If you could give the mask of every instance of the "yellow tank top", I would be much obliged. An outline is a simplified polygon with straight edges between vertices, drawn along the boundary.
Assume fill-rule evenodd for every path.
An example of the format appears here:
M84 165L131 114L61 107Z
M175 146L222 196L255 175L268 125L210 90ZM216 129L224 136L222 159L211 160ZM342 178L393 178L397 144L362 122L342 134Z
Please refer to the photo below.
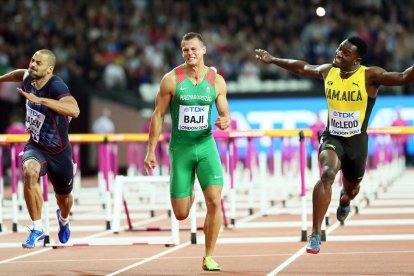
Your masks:
M325 80L325 91L328 107L328 129L331 135L349 137L366 131L369 118L373 106L375 102L375 98L369 98L365 86L365 66L361 66L353 75L346 79L342 79L340 76L340 69L335 67L331 68Z

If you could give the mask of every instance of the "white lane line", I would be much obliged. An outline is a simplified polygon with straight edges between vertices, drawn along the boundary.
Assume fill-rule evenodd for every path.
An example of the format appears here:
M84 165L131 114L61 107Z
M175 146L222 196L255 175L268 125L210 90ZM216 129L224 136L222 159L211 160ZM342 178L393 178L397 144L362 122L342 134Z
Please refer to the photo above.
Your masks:
M173 252L181 249L190 245L191 243L189 242L187 242L167 250L152 256L141 261L128 266L116 271L106 275L106 276L110 276L119 274L126 271L138 266L142 265L149 262L159 258L165 255L169 254Z
M88 263L93 262L108 262L131 261L138 261L147 259L145 258L99 258L97 259L65 259L47 260L48 263L59 263L74 262L72 263L84 262ZM334 256L343 255L367 255L390 254L413 254L414 250L402 250L400 251L392 250L390 251L369 251L363 252L359 251L345 252L323 252L318 254L323 255L336 255ZM288 256L292 255L289 253L277 253L275 254L252 254L230 255L214 255L218 259L223 259L258 258L262 258ZM196 260L201 257L195 256L175 256L173 257L162 257L158 259L163 260L173 260L177 261L182 260ZM21 261L15 261L11 263L16 264L27 264L31 263L35 264L44 263L44 260L23 260Z
M6 263L7 263L24 258L29 257L46 252L52 250L51 248L46 248L48 249L43 249L29 253L21 255L11 258L1 261L0 260L0 265Z
M305 245L293 254L293 255L280 265L274 269L274 270L267 274L267 276L271 276L275 275L280 272L289 265L303 255L306 251L306 246L308 245ZM340 226L340 224L337 220L335 223L331 225L327 230L326 228L326 233L327 235L333 231ZM355 214L351 212L348 216L347 220L346 221L350 219L350 218ZM363 204L365 203L360 204L362 205L361 208L366 205Z

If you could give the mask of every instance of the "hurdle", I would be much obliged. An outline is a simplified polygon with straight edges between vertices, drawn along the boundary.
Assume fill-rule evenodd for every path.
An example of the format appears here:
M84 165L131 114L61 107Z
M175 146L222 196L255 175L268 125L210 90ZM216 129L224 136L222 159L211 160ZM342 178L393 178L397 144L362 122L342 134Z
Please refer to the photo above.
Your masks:
M2 151L3 153L3 149L0 145L0 233L3 232L3 207L4 189L4 185L3 168L3 158Z
M48 178L47 174L42 177L41 178L41 185L39 186L43 187L42 191L43 197L43 213L44 229L45 237L44 241L44 245L50 243L50 225L49 210L49 206L48 187Z
M15 144L11 142L10 155L11 164L12 184L12 212L13 216L12 229L13 233L18 231L18 208L17 187L17 180L16 163L16 159Z
M121 210L123 205L124 186L129 184L150 185L150 192L155 189L154 184L158 184L165 185L165 187L168 191L169 176L136 176L130 177L119 175L115 176L114 195L113 218L112 222L111 229L112 233L119 233L121 230ZM179 222L175 217L173 213L171 203L169 205L169 209L171 213L170 219L171 221L171 231L170 235L161 237L156 237L150 236L138 238L131 238L130 243L162 244L170 244L177 245L180 243L179 232ZM165 201L170 202L169 197L165 196ZM126 209L126 216L130 215Z

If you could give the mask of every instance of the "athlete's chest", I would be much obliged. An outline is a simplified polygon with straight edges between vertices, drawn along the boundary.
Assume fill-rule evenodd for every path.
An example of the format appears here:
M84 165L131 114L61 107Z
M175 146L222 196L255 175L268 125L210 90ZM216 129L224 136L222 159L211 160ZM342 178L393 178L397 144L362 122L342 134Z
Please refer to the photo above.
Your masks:
M177 86L175 93L175 99L178 104L183 105L211 105L215 100L216 94L215 89L211 87L208 82L204 81L197 85L194 85L190 80L183 82Z

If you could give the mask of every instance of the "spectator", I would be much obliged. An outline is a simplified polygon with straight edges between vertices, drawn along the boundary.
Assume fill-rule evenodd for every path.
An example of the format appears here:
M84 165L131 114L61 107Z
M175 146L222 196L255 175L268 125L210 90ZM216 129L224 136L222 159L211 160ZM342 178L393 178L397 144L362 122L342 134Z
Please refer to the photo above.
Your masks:
M115 127L113 122L110 117L111 117L111 111L110 109L105 107L106 108L103 108L101 116L96 119L93 124L92 128L92 132L101 134L114 133L115 131Z

